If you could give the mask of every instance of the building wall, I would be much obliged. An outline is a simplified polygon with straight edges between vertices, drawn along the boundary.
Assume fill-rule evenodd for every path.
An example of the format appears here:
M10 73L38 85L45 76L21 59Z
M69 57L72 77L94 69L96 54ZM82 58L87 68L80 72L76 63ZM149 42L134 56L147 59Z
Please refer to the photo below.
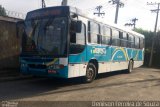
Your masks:
M0 16L0 69L8 69L19 68L19 60L20 44L20 40L17 36L16 29L16 22L20 20L18 19L8 17L4 17Z

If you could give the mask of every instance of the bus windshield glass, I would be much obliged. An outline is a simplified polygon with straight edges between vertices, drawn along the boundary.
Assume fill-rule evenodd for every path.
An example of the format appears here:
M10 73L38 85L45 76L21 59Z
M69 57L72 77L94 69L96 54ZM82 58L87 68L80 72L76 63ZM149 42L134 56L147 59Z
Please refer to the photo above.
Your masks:
M53 18L53 17L51 18L38 19L26 20L25 23L25 30L24 34L22 38L22 54L25 55L40 55L44 56L48 55L55 56L65 56L67 52L66 45L67 47L67 18L65 17L57 17Z

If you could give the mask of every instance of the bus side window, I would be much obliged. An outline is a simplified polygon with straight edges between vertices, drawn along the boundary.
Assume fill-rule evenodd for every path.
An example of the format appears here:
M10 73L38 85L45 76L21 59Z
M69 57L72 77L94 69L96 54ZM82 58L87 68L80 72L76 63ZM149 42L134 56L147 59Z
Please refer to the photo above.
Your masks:
M81 33L77 33L76 36L76 44L85 45L85 38L86 28L85 24L82 24L82 28Z
M85 24L82 24L82 28L81 33L70 32L70 54L76 54L80 53L84 50L85 46L85 42L86 28Z
M128 36L126 32L122 32L121 45L123 47L127 47L128 41L127 42L128 37L126 36Z
M128 37L128 47L130 48L134 48L135 47L134 43L135 45L134 40L135 42L134 38L135 40L134 36L129 34Z
M115 29L112 29L112 45L115 46L120 46L120 37L119 39L120 35L119 37L119 31Z
M121 31L119 31L119 33L120 45L118 46L122 46L123 38L123 32Z
M100 30L99 26L100 28L99 24L98 24L94 22L90 21L89 24L89 32L88 30L89 36L89 42L92 43L96 43L97 45L98 42L99 37L98 39L98 37L100 33L99 29Z
M103 26L101 27L102 31L101 29L102 39L102 44L109 45L110 45L111 31L111 29L110 28L106 26Z
M135 37L135 48L138 49L140 48L140 41L138 37Z

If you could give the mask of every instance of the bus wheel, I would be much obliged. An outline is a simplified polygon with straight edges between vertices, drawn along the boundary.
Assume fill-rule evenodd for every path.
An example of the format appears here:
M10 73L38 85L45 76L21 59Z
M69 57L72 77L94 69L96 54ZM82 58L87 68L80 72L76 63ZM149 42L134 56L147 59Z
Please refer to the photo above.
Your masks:
M127 73L131 73L133 70L133 61L131 59L129 62Z
M87 67L86 74L86 76L84 78L84 82L86 83L90 83L95 79L96 75L96 68L94 64L93 63L89 63Z

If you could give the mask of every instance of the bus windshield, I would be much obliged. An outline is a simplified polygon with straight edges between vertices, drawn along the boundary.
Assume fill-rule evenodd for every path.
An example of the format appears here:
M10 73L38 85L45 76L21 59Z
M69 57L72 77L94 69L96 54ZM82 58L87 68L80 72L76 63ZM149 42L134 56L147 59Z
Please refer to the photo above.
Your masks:
M26 20L25 23L25 31L22 40L22 54L27 55L43 55L60 56L65 56L67 52L66 45L67 47L67 18L65 17L57 17L53 18L53 17L51 18L38 19L30 20Z

